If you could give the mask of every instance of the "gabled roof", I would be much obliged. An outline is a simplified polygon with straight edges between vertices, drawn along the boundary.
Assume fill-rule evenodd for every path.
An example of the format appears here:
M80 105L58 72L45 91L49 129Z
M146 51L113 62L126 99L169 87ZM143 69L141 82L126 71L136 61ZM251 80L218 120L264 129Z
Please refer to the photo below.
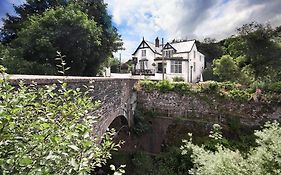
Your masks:
M186 52L190 52L192 49L195 43L195 40L187 40L189 41L184 41L180 42L170 43L170 45L178 52L176 53Z
M154 49L154 53L162 54L161 53L161 48L159 47L155 47L154 43L153 43L149 41L145 40L145 41L149 46L153 51Z
M151 49L153 53L160 54L161 54L161 48L159 47L154 47L156 46L152 43L148 41L144 40L142 40L142 41L135 51L132 55L135 55L136 53L144 42L150 49Z
M177 50L168 42L164 45L163 50L166 49L170 49L171 48L175 50L176 52Z

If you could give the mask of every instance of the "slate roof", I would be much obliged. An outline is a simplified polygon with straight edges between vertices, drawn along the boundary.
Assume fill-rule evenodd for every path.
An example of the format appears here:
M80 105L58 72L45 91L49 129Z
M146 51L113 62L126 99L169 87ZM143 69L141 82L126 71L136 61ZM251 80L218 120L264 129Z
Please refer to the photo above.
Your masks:
M195 40L187 40L189 41L177 42L173 43L169 43L176 51L177 53L184 52L189 52L191 51L194 44L195 44Z
M154 52L155 53L161 54L161 48L162 44L160 47L155 47L155 44L149 41L145 40L145 41Z

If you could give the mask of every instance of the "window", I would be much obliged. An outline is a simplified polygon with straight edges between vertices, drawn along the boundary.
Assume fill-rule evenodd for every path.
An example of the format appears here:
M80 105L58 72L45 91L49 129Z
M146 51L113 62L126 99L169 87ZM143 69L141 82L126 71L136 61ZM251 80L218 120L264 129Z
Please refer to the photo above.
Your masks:
M147 69L147 61L142 61L140 60L139 64L140 62L140 69L143 70Z
M171 73L182 73L182 61L171 61Z
M142 50L142 57L146 57L146 50Z
M163 71L163 67L162 63L158 63L157 69L157 73L162 73Z
M194 58L196 58L196 51L194 51Z
M164 51L164 57L169 58L171 58L173 55L173 50L166 50L168 51Z

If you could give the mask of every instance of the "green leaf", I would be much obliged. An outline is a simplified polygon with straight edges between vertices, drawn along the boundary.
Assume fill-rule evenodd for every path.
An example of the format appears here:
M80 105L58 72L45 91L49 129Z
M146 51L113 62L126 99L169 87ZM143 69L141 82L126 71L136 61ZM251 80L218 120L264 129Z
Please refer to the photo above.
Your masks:
M25 157L22 158L19 163L20 163L21 166L24 166L31 165L33 162L31 158L25 156Z

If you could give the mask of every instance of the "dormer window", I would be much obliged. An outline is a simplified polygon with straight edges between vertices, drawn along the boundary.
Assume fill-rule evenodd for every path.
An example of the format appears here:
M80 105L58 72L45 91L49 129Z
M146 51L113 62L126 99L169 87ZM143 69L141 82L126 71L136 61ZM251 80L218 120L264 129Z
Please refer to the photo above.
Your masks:
M142 55L141 53L142 57L146 57L146 50L142 50Z
M175 51L171 50L168 50L164 51L164 57L169 58L173 57L173 52Z

